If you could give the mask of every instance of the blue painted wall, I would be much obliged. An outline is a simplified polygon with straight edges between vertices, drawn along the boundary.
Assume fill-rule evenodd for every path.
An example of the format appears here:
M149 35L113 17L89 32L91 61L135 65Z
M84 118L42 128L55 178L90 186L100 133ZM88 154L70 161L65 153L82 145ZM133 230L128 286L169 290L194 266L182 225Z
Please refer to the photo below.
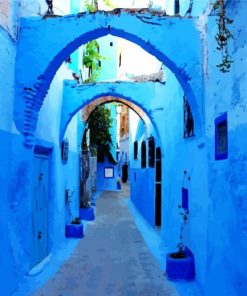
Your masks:
M154 201L155 193L155 170L147 168L146 169L136 168L130 168L130 176L129 176L131 188L131 200L133 201L137 208L147 221L153 226L155 225L155 214L154 216L155 208L155 199Z
M96 187L98 191L116 191L117 189L117 180L116 182L117 174L117 165L115 165L110 162L106 159L105 160L103 163L99 162L97 164L97 172ZM112 178L105 178L104 174L106 166L107 167L113 168L114 173L114 177Z
M163 156L163 184L162 227L161 232L171 250L175 250L178 239L180 220L177 206L181 203L181 186L189 188L189 202L190 214L184 237L185 242L195 255L196 269L196 276L207 296L217 295L244 296L247 290L246 263L247 228L246 181L247 148L245 139L247 132L246 105L246 51L247 47L245 21L246 2L242 1L234 2L229 0L230 6L227 12L235 17L232 29L235 39L229 43L229 48L234 60L230 74L221 74L216 67L222 57L216 49L215 38L216 26L214 17L198 19L190 25L200 24L191 35L186 35L188 43L184 42L185 47L196 39L195 31L199 29L202 38L192 50L198 51L197 57L203 53L203 58L199 64L193 60L192 65L202 65L203 77L192 78L196 94L204 94L197 96L203 120L203 134L196 134L195 139L183 139L183 118L182 99L184 92L172 74L167 72L166 88L149 99L150 108L148 115L156 122L161 122L158 126ZM23 146L23 137L16 128L13 122L13 106L17 113L16 122L20 122L18 114L24 114L23 103L20 93L24 86L32 86L36 82L25 78L40 76L59 51L53 50L59 44L59 50L66 47L68 43L51 43L51 52L46 51L43 60L38 54L34 57L23 55L27 47L36 46L41 50L42 37L36 44L30 36L44 36L40 24L41 20L37 19L34 23L26 21L23 33L30 31L29 40L20 46L17 59L27 58L26 63L17 64L19 87L15 96L14 89L16 43L0 27L0 41L3 46L0 56L1 67L0 72L5 79L0 79L0 141L5 144L0 147L0 163L3 174L0 175L1 194L0 205L2 242L0 255L1 295L11 294L20 280L29 269L31 221L31 210L32 148L28 149ZM69 188L77 191L77 173L73 171L77 164L77 140L69 128L67 132L71 145L68 165L63 165L60 158L59 135L61 103L60 95L54 100L52 86L39 115L38 128L34 139L53 143L51 186L50 246L53 253L64 241L64 225L66 221L64 197L64 189ZM229 156L227 160L215 161L214 152L214 119L224 112L228 112L229 142ZM142 192L142 197L134 196L135 202L148 221L152 224L153 219L150 215L153 204L141 189L139 183L134 190ZM139 169L137 182L145 177L150 177L151 173L134 166L131 174ZM55 28L58 20L50 20L43 23L45 31L53 23ZM184 65L181 54L172 52L174 56L178 54L175 61L180 65ZM57 56L53 65L55 74L59 61ZM76 214L78 203L74 199L72 207ZM78 21L69 26L67 33L78 25ZM177 34L174 38L168 34L166 41L179 39ZM25 65L32 63L33 67L27 72ZM190 181L183 176L186 169ZM183 22L173 20L182 28ZM66 18L66 25L70 24L71 18ZM186 69L193 76L197 72ZM154 96L159 96L160 100L154 101ZM71 33L72 39L79 34ZM185 51L182 56L187 55L189 51ZM71 126L78 123L77 118ZM142 133L136 133L140 139ZM170 48L175 48L171 41ZM57 30L58 35L64 33Z

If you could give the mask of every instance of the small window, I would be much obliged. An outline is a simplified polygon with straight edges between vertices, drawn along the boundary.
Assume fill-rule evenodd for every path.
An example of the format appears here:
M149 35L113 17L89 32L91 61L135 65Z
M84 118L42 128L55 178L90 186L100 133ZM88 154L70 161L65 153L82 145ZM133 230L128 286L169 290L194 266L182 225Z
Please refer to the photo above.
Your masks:
M228 134L227 117L227 113L225 113L219 117L215 119L215 159L218 160L227 159L228 157Z
M143 141L141 147L141 166L142 168L146 168L146 143L147 142Z
M175 0L174 5L174 12L175 14L179 14L180 10L180 5L179 0Z
M153 168L155 164L155 141L153 137L150 137L148 143L148 154L149 160L148 158L149 163L149 167L152 167Z
M66 138L64 141L63 139L61 150L61 154L63 163L67 163L68 162L69 146L69 142Z
M110 46L112 47L113 46L113 42L110 42Z
M134 143L134 159L137 159L138 157L138 143L136 140Z
M121 67L122 60L121 53L119 56L119 67Z
M184 117L184 138L193 137L194 135L194 121L193 116L191 111L190 106L184 95L183 101Z

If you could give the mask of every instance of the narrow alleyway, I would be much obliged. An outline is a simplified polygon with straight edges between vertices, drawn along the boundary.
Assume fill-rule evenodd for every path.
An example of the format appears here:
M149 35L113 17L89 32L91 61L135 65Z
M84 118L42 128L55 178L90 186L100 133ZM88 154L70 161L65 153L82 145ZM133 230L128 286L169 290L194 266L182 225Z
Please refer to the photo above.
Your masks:
M69 259L61 267L54 277L49 280L44 286L33 294L36 296L77 296L81 295L86 296L101 296L105 295L124 296L133 296L137 295L144 296L154 296L159 295L166 296L173 296L178 295L174 288L166 279L164 275L164 271L160 269L156 261L150 252L136 226L124 200L129 196L128 191L128 187L124 187L122 193L108 192L103 193L97 201L96 216L96 220L87 224L85 237L79 243Z

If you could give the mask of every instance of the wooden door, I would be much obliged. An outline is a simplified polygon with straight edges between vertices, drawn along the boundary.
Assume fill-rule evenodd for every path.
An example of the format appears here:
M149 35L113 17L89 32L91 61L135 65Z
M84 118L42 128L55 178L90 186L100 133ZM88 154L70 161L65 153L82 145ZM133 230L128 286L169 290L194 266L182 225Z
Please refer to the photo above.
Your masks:
M35 156L34 159L33 182L32 212L32 237L33 235L32 244L31 267L35 266L48 256L48 251L48 158L44 156Z

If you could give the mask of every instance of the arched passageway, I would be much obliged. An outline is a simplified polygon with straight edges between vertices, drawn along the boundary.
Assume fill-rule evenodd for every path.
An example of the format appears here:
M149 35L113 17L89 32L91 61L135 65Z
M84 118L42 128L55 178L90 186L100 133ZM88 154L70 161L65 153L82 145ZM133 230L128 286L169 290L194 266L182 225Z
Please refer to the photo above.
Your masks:
M128 135L128 147L126 152L126 142L123 152L121 149L121 139L118 143L120 148L119 152L123 157L118 158L116 148L111 149L111 156L116 157L117 164L111 163L108 158L101 159L97 166L97 176L96 181L93 181L97 189L101 191L117 189L116 176L122 179L122 167L128 163L128 179L130 186L131 198L135 205L149 222L155 226L155 217L157 211L161 212L161 199L159 205L156 201L157 191L161 197L161 186L159 193L156 189L155 168L156 155L154 147L158 147L161 152L162 142L160 135L160 128L161 126L152 112L155 105L150 104L150 100L158 102L160 96L154 96L154 89L162 91L164 83L119 83L121 92L118 92L108 86L112 84L104 83L100 83L97 88L87 86L83 85L79 86L75 86L75 82L66 81L65 85L64 98L61 115L60 142L62 142L68 126L73 117L80 111L83 122L86 123L97 106L112 103L125 105L133 111L133 115L128 117L129 126ZM112 169L114 178L108 180L104 175L105 168ZM146 143L145 166L142 165L143 158L141 149L142 143ZM134 155L134 142L138 142L139 150L137 147L136 158ZM162 179L158 179L160 187L162 183ZM161 216L160 221L156 225L161 226ZM84 124L84 128L88 131L88 127ZM86 184L90 181L82 180ZM92 130L89 130L90 139ZM145 100L145 95L150 99ZM83 188L88 188L85 184ZM142 185L145 181L145 187Z
M94 88L94 84L77 86L73 81L66 81L64 85L64 94L61 114L60 133L60 144L62 140L67 127L72 118L78 111L92 102L97 101L98 103L109 102L113 100L112 97L116 101L121 101L129 107L135 110L142 119L147 123L148 119L151 121L160 140L160 134L157 120L153 113L153 112L159 105L160 95L164 90L166 84L160 83L145 82L143 83L137 83L119 82L114 84L112 83L100 83Z
M201 96L202 88L201 84L200 47L200 35L196 28L194 19L182 19L138 13L134 14L119 10L108 13L100 12L92 14L81 14L46 20L40 19L23 19L22 24L21 36L17 56L16 77L17 83L15 107L15 122L18 129L25 137L25 146L32 146L37 123L38 114L55 73L62 63L77 48L91 40L110 34L123 38L135 43L154 56L163 63L173 72L181 86L190 105L195 119L195 127L197 135L201 135L202 126L201 105ZM32 54L26 51L27 46L32 46ZM195 42L191 45L190 41L192 37ZM31 63L33 67L26 67Z

